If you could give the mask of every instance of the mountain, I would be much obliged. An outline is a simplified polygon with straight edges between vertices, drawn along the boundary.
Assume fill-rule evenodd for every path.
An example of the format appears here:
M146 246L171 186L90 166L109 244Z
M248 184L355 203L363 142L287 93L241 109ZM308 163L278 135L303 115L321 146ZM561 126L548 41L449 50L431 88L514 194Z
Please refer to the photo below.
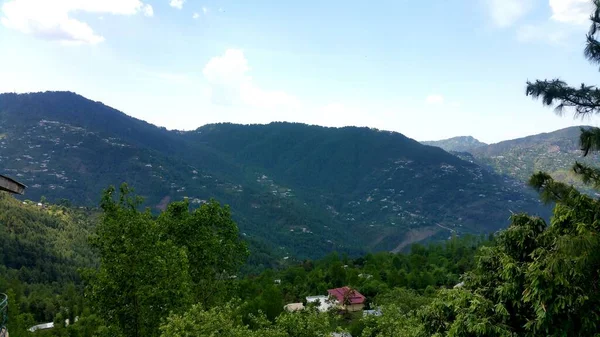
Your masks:
M485 143L481 142L474 138L470 136L461 136L459 137L455 137L443 140L435 141L426 141L422 142L423 144L433 146L439 147L449 152L453 151L460 152L464 152L488 145Z
M92 233L93 225L99 216L99 212L87 208L79 209L56 205L41 205L31 202L20 202L5 192L0 192L0 244L2 248L0 274L0 280L8 275L30 283L57 283L80 282L78 268L91 267L97 264L97 258L88 245L88 236Z
M264 259L255 256L257 263L266 263L266 251L274 251L280 256L317 257L334 250L355 254L372 250L401 250L414 242L436 238L446 238L453 233L480 233L494 231L507 225L510 212L526 211L537 214L547 214L533 193L525 189L522 183L490 172L475 164L460 159L438 148L423 145L398 133L357 127L331 128L292 123L273 123L266 125L210 124L188 132L166 130L128 116L103 104L69 92L48 92L28 94L0 94L0 170L28 184L27 198L36 200L44 196L51 201L68 199L77 205L98 205L101 189L127 181L154 211L159 211L170 201L188 198L193 206L214 198L231 206L233 216L246 238L265 253Z
M583 184L572 172L572 165L577 161L596 166L600 158L598 154L592 153L587 157L583 157L579 144L579 138L582 127L571 127L555 131L507 141L476 148L469 151L477 163L490 167L496 173L509 176L526 182L532 174L539 171L546 171L556 179L573 185L586 192L593 193L591 189Z

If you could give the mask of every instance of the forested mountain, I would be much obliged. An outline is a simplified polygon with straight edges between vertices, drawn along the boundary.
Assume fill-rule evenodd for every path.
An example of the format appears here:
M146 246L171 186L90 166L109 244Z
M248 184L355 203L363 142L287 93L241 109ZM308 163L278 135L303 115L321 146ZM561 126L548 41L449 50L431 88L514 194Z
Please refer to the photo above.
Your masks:
M84 310L83 299L80 295L82 288L81 277L79 273L80 268L93 267L99 264L88 243L88 236L92 233L100 213L89 209L77 209L56 205L40 205L36 202L22 202L3 192L0 192L0 281L0 292L9 294L9 322L11 336L26 336L26 329L35 324L42 322L51 322L60 314L64 318L73 318L82 314Z
M491 173L477 165L462 160L438 148L426 146L397 133L364 128L329 128L288 123L253 125L213 124L189 132L169 131L130 117L118 111L70 92L48 92L31 94L0 94L0 170L28 184L27 197L36 200L44 196L51 201L67 198L77 205L97 205L102 189L126 181L156 212L170 201L188 198L196 207L212 198L229 205L243 235L258 247L275 248L280 256L317 257L333 250L355 253L371 250L400 250L414 242L437 237L446 238L452 233L494 231L505 226L510 212L526 211L541 215L546 210L537 203L537 196L527 192L520 183Z
M552 132L535 135L484 146L469 150L475 162L490 168L497 173L515 178L522 181L527 181L534 172L545 171L559 181L574 185L585 192L592 192L590 188L583 185L573 172L572 166L575 161L590 164L597 163L600 158L597 153L592 153L586 157L582 156L579 140L582 128L589 127L571 127ZM469 160L469 156L465 154L456 154L461 158Z
M433 146L439 147L449 152L453 151L462 152L469 151L487 145L487 144L479 141L471 136L460 136L447 139L436 141L426 141L422 142L423 144Z

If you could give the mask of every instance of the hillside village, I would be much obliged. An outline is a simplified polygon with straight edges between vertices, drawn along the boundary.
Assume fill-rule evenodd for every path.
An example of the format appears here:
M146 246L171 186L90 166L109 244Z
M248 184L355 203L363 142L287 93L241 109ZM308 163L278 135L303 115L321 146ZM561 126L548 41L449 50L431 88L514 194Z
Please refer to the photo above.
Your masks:
M99 190L126 182L137 191L154 213L164 210L169 202L187 199L193 207L199 207L214 198L232 207L234 217L247 238L265 242L281 256L317 256L333 249L348 252L365 251L369 249L399 251L416 242L480 232L483 226L496 229L506 224L505 210L535 209L538 214L543 211L534 194L505 177L496 176L471 163L462 162L444 151L423 157L422 152L431 150L397 133L361 128L347 128L336 130L291 123L275 123L263 126L246 126L227 124L208 125L195 131L171 132L134 120L120 112L72 93L55 92L27 96L2 96L10 113L0 116L0 125L3 129L0 164L7 174L13 175L29 186L27 198L38 201L43 197L52 202L68 199L73 205L92 207L99 205ZM266 157L269 149L256 150L268 143L253 144L258 135L275 138L272 143L302 144L310 133L317 135L316 146L300 145L305 153L298 162L289 148L281 148ZM349 141L361 146L367 141L380 145L384 152L369 154L355 163L346 161ZM42 109L35 107L36 117L19 114L19 110L38 99L45 102ZM119 120L118 129L111 128L112 123L98 120L102 114ZM326 141L329 131L338 134L335 145ZM334 162L328 160L331 146L338 148ZM464 208L466 204L485 205L486 215L478 211L481 206ZM227 138L233 131L248 139ZM91 119L83 119L79 109L86 109ZM340 177L338 172L348 172L348 177ZM361 233L360 240L350 233ZM343 170L337 165L351 165Z
M290 303L284 306L285 311L293 312L303 310L304 310L306 306L310 306L314 307L321 312L327 312L334 309L350 313L359 311L363 311L366 302L366 298L356 290L346 286L341 288L329 289L327 296L323 295L307 296L304 302L294 303ZM365 311L365 314L369 314L374 311Z

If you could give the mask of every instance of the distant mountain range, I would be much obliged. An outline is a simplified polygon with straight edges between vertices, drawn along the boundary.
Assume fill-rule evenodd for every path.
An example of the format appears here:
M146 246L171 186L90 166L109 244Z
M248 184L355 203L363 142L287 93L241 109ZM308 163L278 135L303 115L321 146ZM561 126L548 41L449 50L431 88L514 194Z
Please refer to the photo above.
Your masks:
M579 137L582 129L588 126L577 126L517 139L504 141L496 144L478 146L463 150L450 150L456 155L465 160L487 167L496 173L512 177L525 183L533 173L540 171L548 172L556 179L573 185L586 193L595 194L596 192L584 185L572 172L572 166L577 161L596 166L600 158L597 154L592 153L587 157L582 157L582 152L579 145ZM439 142L440 146L448 144L449 140ZM458 137L453 139L466 139L472 137Z
M506 226L511 211L546 215L548 210L540 205L536 196L519 181L500 175L434 147L423 145L398 133L357 127L331 128L291 123L259 125L211 124L190 132L170 131L131 117L100 103L69 92L48 92L29 94L0 94L0 171L28 184L26 197L35 201L44 196L52 202L67 198L76 205L97 205L103 188L127 181L154 211L163 209L169 201L188 199L194 207L213 197L230 206L243 234L254 246L253 253L276 252L279 256L318 257L333 250L355 254L376 250L400 251L412 243L458 234L491 232Z
M460 152L464 152L469 151L475 149L479 147L486 146L487 144L479 141L471 136L460 136L443 140L435 141L426 141L422 142L423 144L433 146L439 147L449 152L454 152L452 151Z

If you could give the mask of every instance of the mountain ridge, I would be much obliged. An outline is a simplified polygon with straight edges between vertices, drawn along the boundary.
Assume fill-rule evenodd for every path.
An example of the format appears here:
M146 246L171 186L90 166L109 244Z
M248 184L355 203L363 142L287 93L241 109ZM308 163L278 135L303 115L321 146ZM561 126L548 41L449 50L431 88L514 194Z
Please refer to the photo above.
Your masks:
M577 161L593 165L600 159L598 155L594 153L587 157L583 157L579 144L579 139L582 129L590 126L573 126L553 131L504 141L473 149L469 151L470 157L462 153L454 153L464 159L471 160L485 167L496 173L508 176L526 183L532 174L541 171L547 172L557 180L574 186L583 192L593 195L597 192L582 183L578 176L573 173L572 166Z
M450 138L436 141L424 141L420 143L427 145L439 147L443 149L448 152L453 152L451 151L460 152L465 152L479 147L489 145L482 142L471 136L459 136Z
M355 254L372 250L394 250L408 242L446 237L454 233L489 232L505 226L511 209L520 209L540 214L546 212L533 193L523 188L522 184L488 172L475 164L464 161L438 148L425 146L399 133L366 128L328 128L297 123L280 123L244 125L226 123L205 125L193 131L170 131L128 116L119 111L72 93L48 92L22 95L0 94L0 169L29 185L28 198L71 199L77 205L96 205L103 188L126 181L155 209L171 201L187 198L194 207L213 197L231 206L233 217L247 237L280 250L281 256L289 254L301 257L317 257L334 250Z

